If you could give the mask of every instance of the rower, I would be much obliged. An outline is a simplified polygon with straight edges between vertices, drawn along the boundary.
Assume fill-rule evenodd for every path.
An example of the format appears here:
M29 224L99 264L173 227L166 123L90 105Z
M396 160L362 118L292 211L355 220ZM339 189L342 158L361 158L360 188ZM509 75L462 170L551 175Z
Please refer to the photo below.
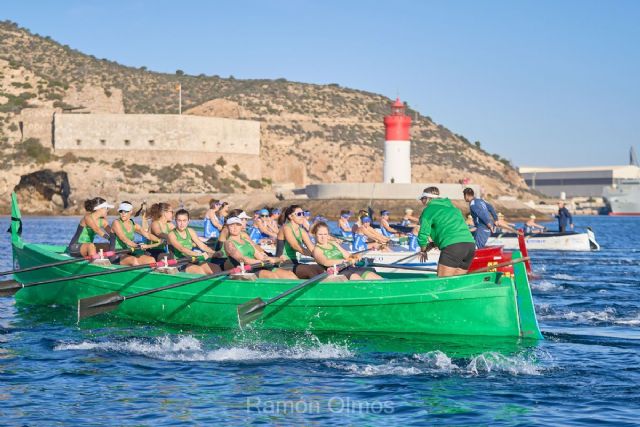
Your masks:
M460 210L455 207L448 198L441 198L438 187L426 187L419 199L425 207L420 218L420 230L417 238L421 249L421 262L426 261L429 248L429 238L431 238L435 247L441 250L437 271L438 276L449 276L466 274L473 259L475 251L475 241Z
M390 238L384 236L371 227L371 218L367 215L362 215L359 220L354 226L354 235L352 247L353 252L366 249L371 249L386 250L382 246L390 242Z
M344 238L353 238L352 226L349 221L349 219L353 213L348 210L342 210L339 217L338 221L339 235Z
M245 238L251 240L248 230L247 223L250 218L242 209L234 209L229 211L229 218L234 217L241 219L242 229L241 235ZM226 255L224 243L228 240L229 234L229 229L226 223L225 223L219 237L217 244L214 249L219 250L223 258L226 258ZM214 260L219 265L226 267L225 269L233 268L229 261L223 259L221 264ZM264 252L259 246L257 247Z
M168 241L171 246L174 257L177 259L190 256L195 257L202 257L206 260L220 254L203 243L192 228L188 227L190 218L188 210L180 209L175 213L176 223L176 228L168 233ZM196 274L213 274L222 271L217 265L209 262L205 262L201 264L191 263L181 265L178 270ZM198 248L201 252L195 251L193 247Z
M149 214L152 220L149 230L153 236L164 240L168 242L168 235L176 226L172 223L174 211L170 204L163 202L152 204L149 210ZM156 260L161 261L166 257L172 259L173 255L169 250L168 243L157 247L150 248L148 251Z
M418 223L419 219L413 216L413 209L409 208L406 208L404 212L406 212L405 213L401 222L401 225L407 227L411 226Z
M205 214L204 221L204 239L206 242L211 241L213 244L218 238L223 225L218 214L223 204L224 203L216 199L211 199L209 202L209 208Z
M277 237L276 253L276 257L283 255L293 263L293 271L299 279L308 279L317 275L323 272L322 267L314 264L299 264L297 254L312 256L313 244L307 232L302 225L304 218L304 211L299 205L291 205L285 209L279 220L280 230Z
M319 222L313 225L311 232L317 242L312 252L314 258L319 265L324 267L325 269L341 263L347 261L354 263L359 260L359 256L349 253L339 245L329 240L330 235L328 225L324 222ZM354 266L350 266L340 271L340 274L345 276L350 280L380 280L383 278L377 274L374 269L366 268L359 268Z
M117 251L128 248L136 250L130 254L115 255L109 260L113 263L118 263L121 265L132 266L152 263L156 260L143 250L144 245L136 243L134 240L136 233L153 242L160 243L161 239L146 231L131 219L131 214L133 207L131 203L127 201L123 201L118 208L119 217L112 222L111 227L113 233L110 245L110 250Z
M536 216L535 214L531 214L528 221L525 224L525 233L529 234L533 234L542 232L546 230L546 227L536 223Z
M380 233L384 236L390 238L395 234L400 234L400 232L393 228L389 224L389 210L383 210L379 212L381 216L380 221Z
M108 250L110 243L93 244L96 234L109 241L111 230L106 219L107 217L108 209L115 207L107 202L102 197L97 197L85 201L84 205L86 213L81 220L67 248L68 253L74 257L83 256L83 257L96 255L98 250Z
M261 234L260 240L269 240L276 241L278 233L270 226L270 219L269 221L270 213L267 208L264 208L259 211L259 216L254 222L254 226L260 230Z
M229 233L228 239L224 242L224 248L230 262L235 267L242 263L250 265L258 263L262 261L265 262L277 263L285 259L284 257L278 258L268 256L260 250L258 246L243 234L243 221L237 217L229 217L226 223L226 227ZM267 268L254 270L259 278L297 279L297 276L292 272L281 268L269 267Z
M500 234L506 232L510 232L515 233L516 231L515 226L516 228L516 224L510 223L506 220L504 215L500 212L498 212L497 217L498 215L498 219L495 223L496 227L495 232L496 233Z

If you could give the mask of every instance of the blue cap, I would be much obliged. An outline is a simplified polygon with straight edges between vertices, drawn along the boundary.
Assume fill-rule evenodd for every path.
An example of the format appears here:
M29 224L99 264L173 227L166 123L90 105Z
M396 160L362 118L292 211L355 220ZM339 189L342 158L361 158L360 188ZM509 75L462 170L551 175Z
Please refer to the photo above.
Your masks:
M263 208L264 209L259 210L258 214L259 213L261 215L269 215L269 211L268 210Z
M382 210L380 213L382 216L390 214L389 213L389 211L387 210Z
M275 209L272 209L271 213L274 214L280 214L281 212L282 211L278 208L273 208Z
M361 218L361 222L365 223L369 223L371 222L371 218L369 216L365 216Z
M304 212L304 216L309 217L311 216L311 212L309 210L305 210Z

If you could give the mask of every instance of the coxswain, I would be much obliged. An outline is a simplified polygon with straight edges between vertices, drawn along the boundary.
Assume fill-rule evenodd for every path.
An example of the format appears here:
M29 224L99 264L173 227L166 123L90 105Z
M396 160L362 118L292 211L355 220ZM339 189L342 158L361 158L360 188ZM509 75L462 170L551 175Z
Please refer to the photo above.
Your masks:
M359 255L351 254L334 242L330 241L329 227L326 223L321 221L314 224L311 231L317 242L312 252L315 260L319 265L328 268L346 261L354 263L360 259ZM350 280L380 280L383 278L377 274L374 269L368 268L359 268L352 265L340 271L340 274L345 276Z
M525 233L530 234L538 233L542 232L546 230L546 227L536 223L536 216L535 214L531 214L529 218L525 224Z
M114 255L111 259L111 263L118 263L121 265L132 266L152 263L156 260L145 250L148 246L136 243L134 240L137 233L149 241L158 244L163 240L146 231L139 225L134 222L131 218L133 207L131 203L127 201L123 201L118 208L119 217L112 222L111 227L112 232L110 248L113 252L129 248L133 253L119 254Z
M573 230L574 226L573 222L573 218L569 210L565 207L565 203L562 201L558 201L558 213L555 215L558 220L558 225L560 233L567 231L567 225L569 225L571 230Z
M475 251L475 241L460 210L454 206L448 198L441 198L438 187L426 187L418 199L425 207L420 217L420 230L418 234L418 243L421 249L421 262L426 261L428 250L432 248L428 241L430 237L433 245L441 250L437 272L440 277L466 274L473 259Z
M203 243L192 228L188 227L190 218L188 210L180 209L175 214L176 228L168 233L168 241L171 247L173 254L176 259L187 257L198 257L203 259L204 261L220 254L215 251ZM195 274L213 274L221 271L220 267L210 262L204 262L200 264L194 262L192 263L182 264L179 268L179 270ZM198 248L201 252L193 250Z
M491 204L480 198L476 198L472 188L467 187L463 191L464 199L469 203L469 207L476 229L472 236L474 236L477 248L481 248L485 247L488 239L495 230L495 221L498 219L495 210Z
M302 208L298 205L291 205L284 210L278 221L280 228L277 238L276 252L275 256L279 257L283 255L293 263L293 271L298 278L307 279L315 276L323 272L323 268L314 264L300 264L298 261L298 253L312 257L313 244L307 231L303 228L304 212Z
M82 256L84 257L96 255L98 250L108 250L110 243L103 243L95 244L94 239L96 235L100 236L108 241L110 238L111 229L108 224L107 217L108 209L115 207L107 202L102 197L97 197L85 201L84 205L86 212L80 221L79 225L68 246L67 252L71 255L77 257Z

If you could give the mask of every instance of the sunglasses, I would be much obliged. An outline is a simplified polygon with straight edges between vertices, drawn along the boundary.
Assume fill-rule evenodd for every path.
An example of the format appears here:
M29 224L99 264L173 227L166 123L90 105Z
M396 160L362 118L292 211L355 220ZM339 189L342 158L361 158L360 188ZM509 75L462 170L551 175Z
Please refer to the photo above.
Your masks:
M129 211L119 210L118 212L121 214L126 213L130 212Z
M269 215L267 214L263 214L259 216L263 217L269 217Z
M300 211L299 212L295 212L291 214L294 215L298 217L300 217L304 216L304 212Z

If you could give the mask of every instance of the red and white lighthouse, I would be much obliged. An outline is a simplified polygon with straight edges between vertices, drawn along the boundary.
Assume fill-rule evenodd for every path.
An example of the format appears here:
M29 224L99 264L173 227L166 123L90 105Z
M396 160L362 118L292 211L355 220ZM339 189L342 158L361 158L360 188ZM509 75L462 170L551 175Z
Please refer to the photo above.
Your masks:
M384 183L411 183L410 133L411 118L405 114L405 106L398 97L391 107L391 114L384 118L385 129L384 162L383 175L384 179Z

